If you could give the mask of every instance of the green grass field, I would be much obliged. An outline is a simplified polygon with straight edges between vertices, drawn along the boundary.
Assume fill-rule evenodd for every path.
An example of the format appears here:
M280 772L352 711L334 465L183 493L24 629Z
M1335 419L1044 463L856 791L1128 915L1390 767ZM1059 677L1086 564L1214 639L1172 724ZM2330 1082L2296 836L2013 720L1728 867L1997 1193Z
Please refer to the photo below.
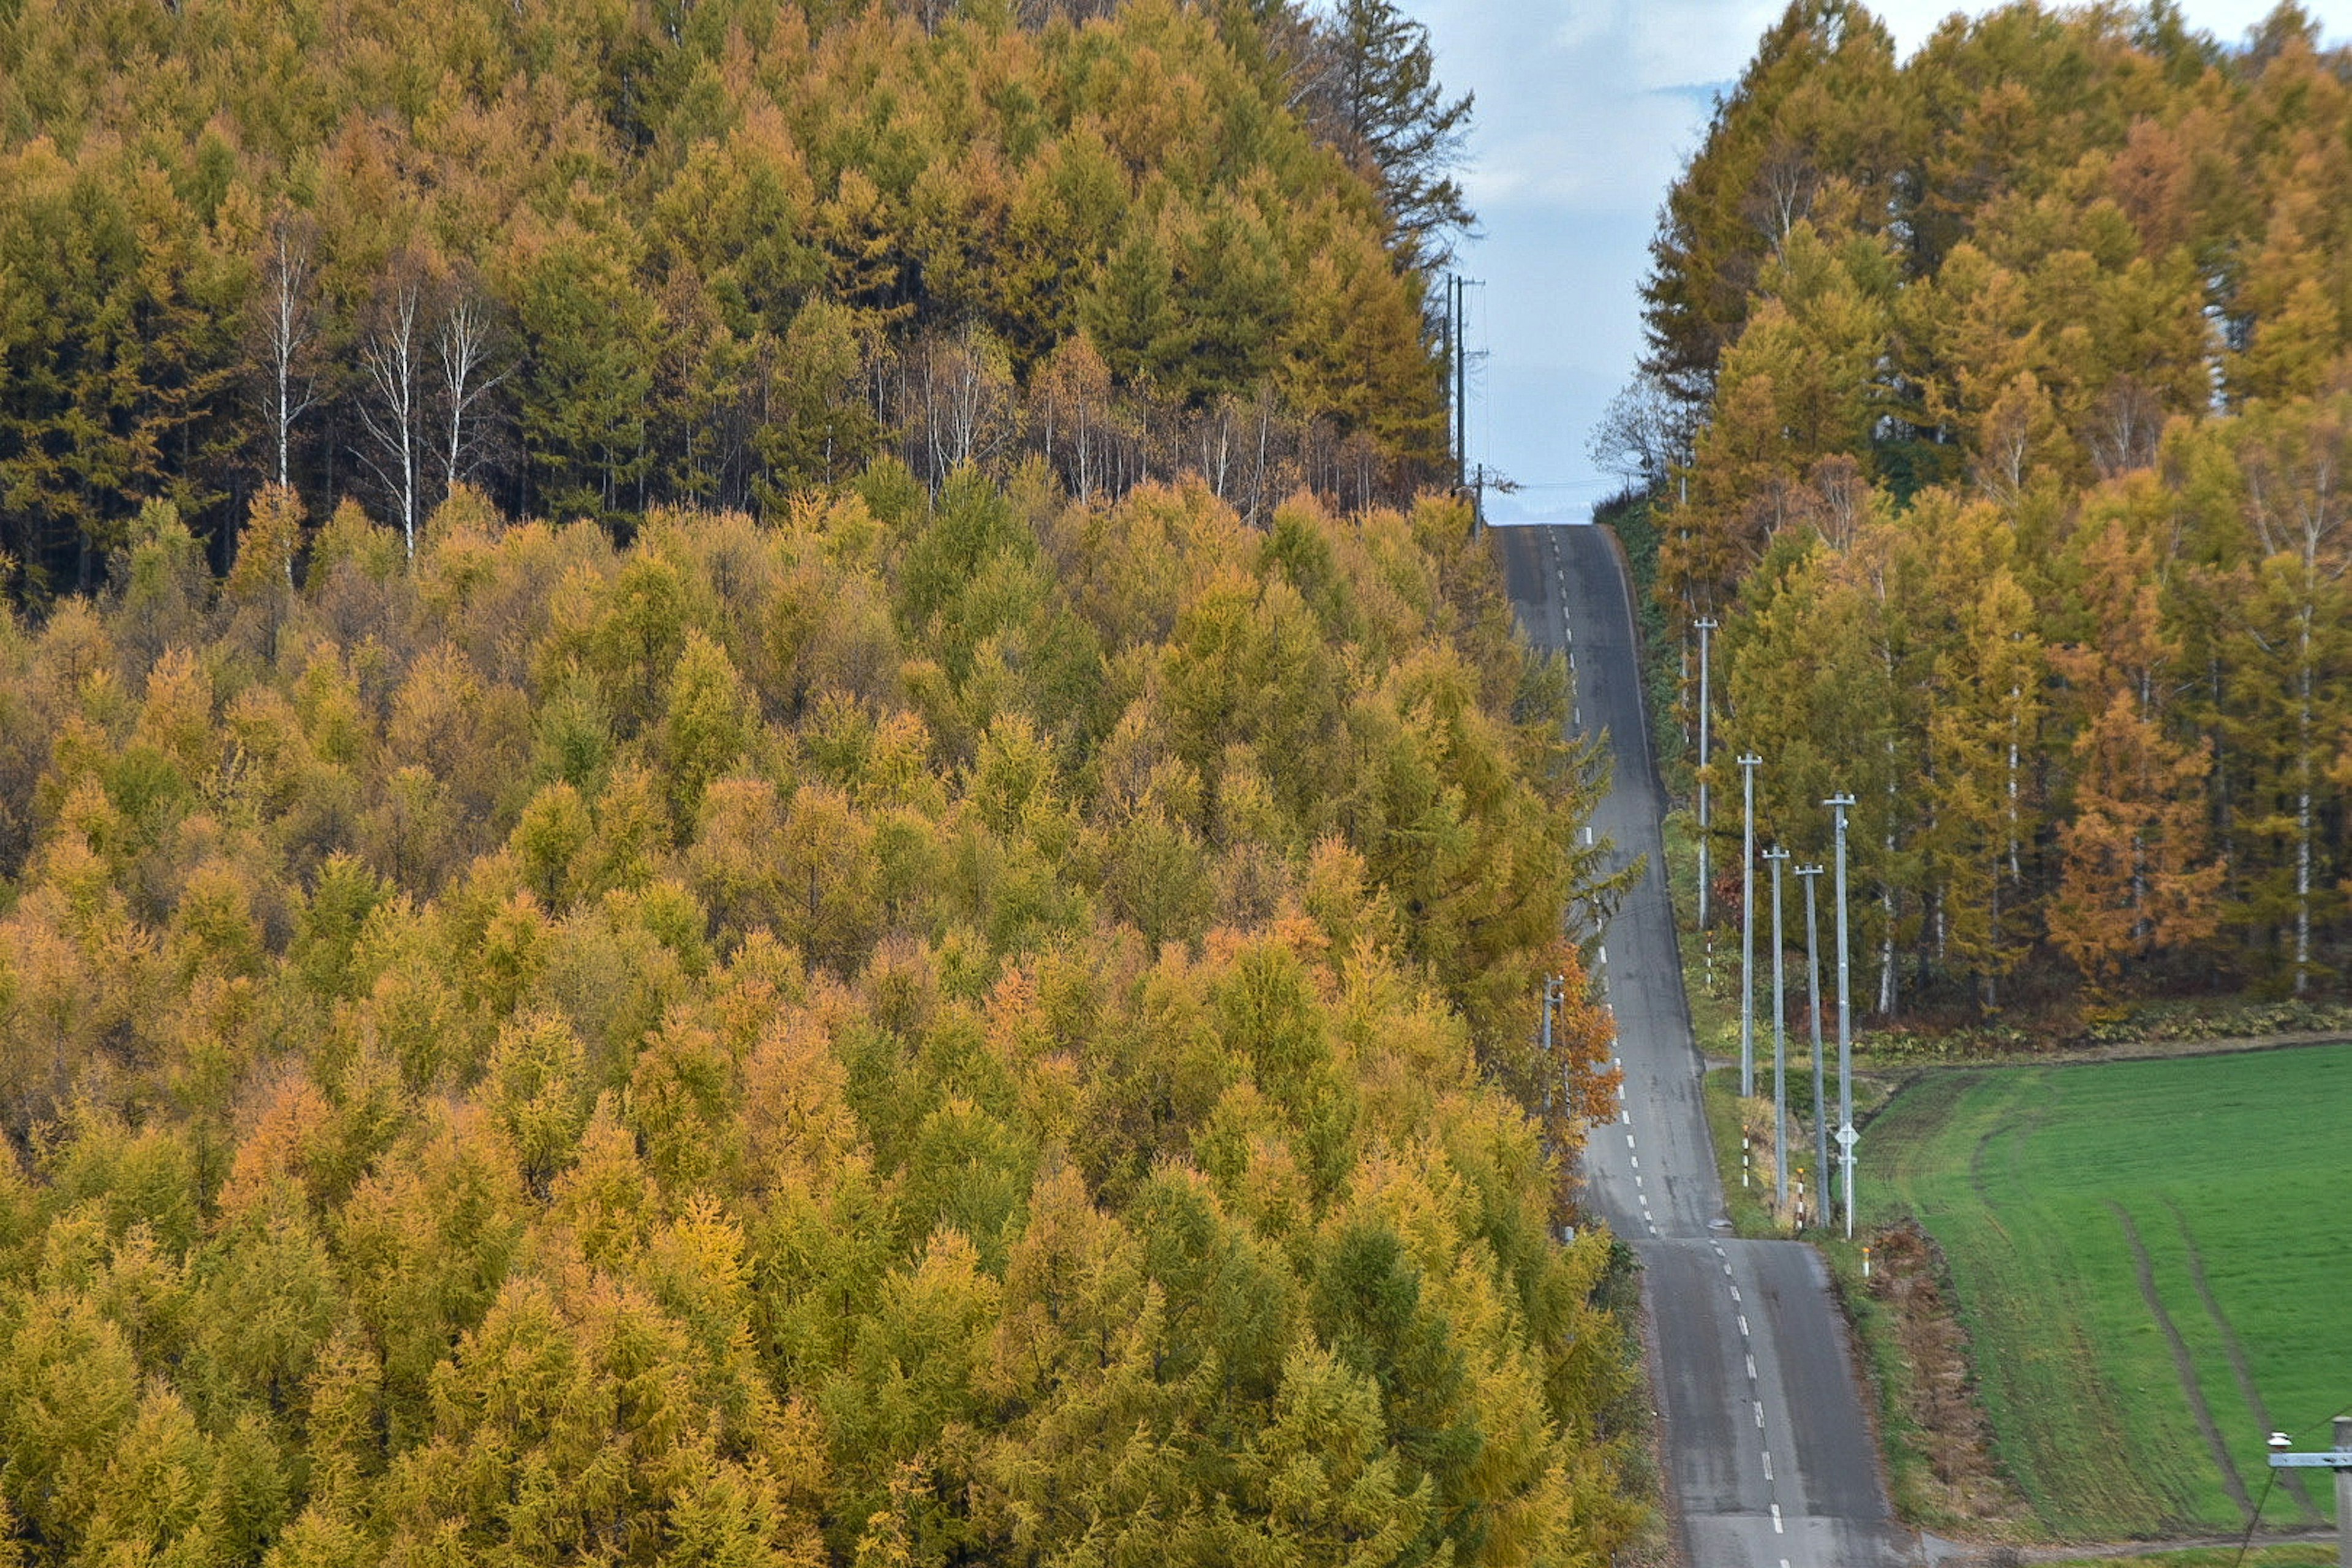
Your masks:
M2326 1418L2352 1402L2352 1046L2184 1059L1934 1073L1915 1081L1868 1127L1861 1148L1862 1212L1866 1223L1915 1215L1947 1251L1981 1392L2008 1467L2051 1531L2073 1539L2239 1530L2245 1513L2214 1447L2217 1434L2241 1490L2259 1500L2269 1476L2263 1440L2272 1426L2289 1428L2303 1447L2326 1447ZM2311 1471L2305 1485L2315 1513L2282 1483L2262 1509L2264 1525L2284 1529L2332 1518L2328 1472Z
M2253 1548L2242 1556L2235 1547L2202 1548L2144 1555L2074 1559L2045 1564L2045 1568L2333 1568L2337 1562L2336 1549L2331 1544L2304 1543Z

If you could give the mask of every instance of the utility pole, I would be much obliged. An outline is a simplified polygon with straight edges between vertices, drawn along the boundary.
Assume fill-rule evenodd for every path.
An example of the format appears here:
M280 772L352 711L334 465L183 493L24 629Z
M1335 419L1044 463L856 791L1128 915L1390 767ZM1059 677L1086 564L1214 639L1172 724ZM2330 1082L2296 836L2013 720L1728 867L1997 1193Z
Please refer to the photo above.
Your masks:
M1449 276L1450 310L1453 328L1456 475L1457 489L1467 490L1470 487L1470 468L1467 453L1468 442L1466 314L1467 289L1479 282L1456 274Z
M1753 785L1755 769L1762 764L1760 756L1744 752L1736 761L1743 772L1743 782L1742 960L1741 1057L1740 1097L1752 1098L1755 1092L1753 1050L1753 946L1754 942L1753 872L1755 857Z
M1790 1204L1785 1027L1785 1007L1781 885L1782 864L1790 856L1788 849L1776 846L1763 853L1771 868L1774 1077L1775 1141L1778 1203L1784 1215Z
M1451 384L1451 405L1446 411L1446 445L1454 455L1454 489L1460 489L1463 482L1463 398L1461 395L1461 353L1463 350L1463 280L1460 273L1446 273L1446 367Z
M1851 1069L1850 994L1847 898L1847 811L1855 805L1855 796L1842 793L1823 802L1834 810L1839 1070L1840 1085L1840 1123L1837 1137L1841 1151L1845 1238L1852 1240L1854 1217L1854 1147L1859 1138L1853 1125Z
M1543 1116L1542 1135L1548 1151L1550 1144L1556 1075L1553 1067L1553 1026L1554 1010L1561 999L1564 989L1564 976L1547 977L1544 989L1540 1031L1541 1058L1538 1070L1542 1079L1541 1102Z
M2331 1468L2335 1474L2335 1500L2338 1535L2338 1568L2352 1568L2352 1416L2339 1415L2333 1420L2334 1449L2315 1452L2290 1452L2292 1439L2284 1433L2271 1434L2268 1464L2273 1468Z
M1709 894L1709 831L1711 824L1708 763L1710 756L1710 634L1720 624L1712 617L1700 617L1693 624L1699 634L1700 665L1700 694L1698 725L1697 808L1698 819L1697 868L1698 876L1697 922L1704 941L1707 941ZM1711 964L1711 941L1707 942Z
M1826 868L1818 864L1793 868L1793 873L1802 880L1805 889L1808 959L1808 993L1810 1004L1816 1167L1816 1192L1822 1196L1817 1209L1826 1205L1831 1175L1828 1150L1828 1120L1825 1090L1816 901L1816 882Z
M1483 462L1474 468L1468 457L1469 435L1467 396L1467 366L1470 354L1467 345L1467 299L1470 287L1484 287L1484 281L1449 273L1447 310L1448 329L1452 351L1454 455L1457 492L1473 501L1472 528L1474 534L1483 523L1483 496L1486 469Z

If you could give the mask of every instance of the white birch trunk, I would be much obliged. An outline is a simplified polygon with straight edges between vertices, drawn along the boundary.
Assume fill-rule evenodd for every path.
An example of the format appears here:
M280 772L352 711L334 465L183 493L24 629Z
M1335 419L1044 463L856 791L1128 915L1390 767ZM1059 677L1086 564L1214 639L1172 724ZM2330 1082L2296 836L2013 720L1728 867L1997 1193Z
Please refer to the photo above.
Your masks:
M423 434L418 324L419 291L415 283L404 281L394 285L385 320L363 341L360 356L364 383L359 413L369 447L362 459L384 487L396 512L409 559L415 555Z

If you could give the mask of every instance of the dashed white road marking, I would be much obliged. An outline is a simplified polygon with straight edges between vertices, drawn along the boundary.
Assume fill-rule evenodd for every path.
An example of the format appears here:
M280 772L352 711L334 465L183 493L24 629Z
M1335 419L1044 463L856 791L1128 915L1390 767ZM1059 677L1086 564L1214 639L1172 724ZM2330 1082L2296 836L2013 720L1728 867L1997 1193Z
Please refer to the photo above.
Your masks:
M1727 1261L1724 1264L1724 1273L1727 1279L1733 1278L1733 1271L1731 1267Z
M1633 1169L1638 1170L1639 1167L1638 1156L1629 1156L1630 1162Z
M1747 1375L1751 1382L1758 1381L1758 1371L1754 1356L1751 1352L1746 1356L1746 1364Z
M1749 1337L1749 1330L1747 1319L1744 1314L1738 1314L1738 1321L1741 1335L1745 1338Z
M1769 1449L1764 1449L1761 1454L1764 1479L1769 1481L1774 1479L1771 1465L1771 1457Z
M1635 1144L1634 1135L1629 1131L1626 1135L1626 1140L1629 1150L1634 1148Z
M1606 964L1608 961L1605 943L1601 943L1598 948L1599 961L1601 964Z
M1755 1401L1753 1405L1754 1418L1757 1428L1760 1431L1764 1426L1764 1408L1760 1401Z
M1776 1535L1784 1532L1780 1510L1777 1502L1770 1505L1770 1513Z
M1736 1303L1740 1302L1742 1299L1739 1291L1736 1285L1730 1288L1730 1294L1732 1300Z

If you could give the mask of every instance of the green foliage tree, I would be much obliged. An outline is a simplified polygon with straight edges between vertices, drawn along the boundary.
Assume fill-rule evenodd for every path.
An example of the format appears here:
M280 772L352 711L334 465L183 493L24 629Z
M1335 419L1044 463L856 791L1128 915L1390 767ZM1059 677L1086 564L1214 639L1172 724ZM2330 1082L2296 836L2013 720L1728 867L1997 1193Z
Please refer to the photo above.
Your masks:
M1452 237L1467 232L1475 222L1451 172L1459 163L1473 110L1473 94L1449 100L1437 81L1428 28L1387 0L1342 0L1317 30L1311 49L1318 127L1347 155L1372 170L1389 217L1391 248L1410 266L1434 270L1450 259Z

